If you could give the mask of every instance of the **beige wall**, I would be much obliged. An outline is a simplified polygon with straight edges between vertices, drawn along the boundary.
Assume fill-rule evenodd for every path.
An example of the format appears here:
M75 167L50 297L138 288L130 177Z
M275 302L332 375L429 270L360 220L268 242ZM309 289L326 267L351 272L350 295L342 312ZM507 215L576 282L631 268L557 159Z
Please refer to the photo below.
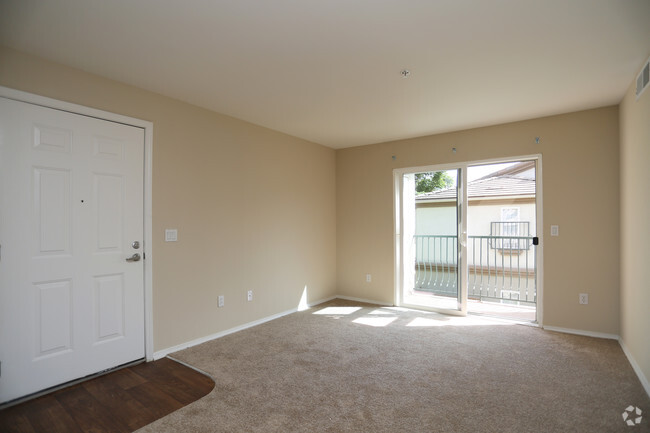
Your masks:
M335 295L335 232L335 154L333 150L168 98L0 47L0 85L154 122L153 148L153 302L155 350L159 350L297 307L305 285L311 302ZM164 228L178 228L179 243L164 243ZM216 308L217 295L225 295L225 308ZM254 301L249 303L245 300L248 289L254 290Z
M341 295L391 303L393 299L393 169L398 168L536 154L542 154L544 233L550 233L550 224L560 225L560 237L544 236L544 324L587 331L619 334L619 139L617 106L591 110L484 128L340 150L336 153L337 187L337 287ZM578 295L581 291L589 294L589 306L579 305ZM365 273L372 273L372 283L365 283ZM535 136L542 137L539 145L534 142Z
M635 83L633 82L620 106L621 158L621 321L621 339L641 369L646 379L646 389L650 391L647 380L650 380L650 228L650 119L650 88L637 101L634 93Z
M392 172L393 168L538 154L543 158L544 233L552 223L560 225L560 238L545 237L544 321L546 325L617 334L619 330L619 114L616 106L478 129L334 151L330 149L161 96L0 47L0 85L147 120L154 122L153 230L154 234L154 316L155 350L159 350L293 308L307 285L309 302L338 294L390 303L393 299L393 211ZM648 208L638 216L628 210L630 200L645 191L629 192L625 185L647 184L647 173L640 168L648 163L647 128L641 119L648 119L647 94L643 110L632 109L629 95L620 114L624 132L623 221L632 218L635 228L648 218ZM637 345L632 328L643 318L633 309L644 305L628 299L624 304L622 326L633 350ZM646 296L647 269L639 265L623 282L628 292L633 285ZM647 263L635 236L624 234L622 253ZM179 243L163 243L164 228L179 228ZM580 291L590 294L590 305L581 307L577 302ZM216 309L216 296L226 295L226 308ZM245 290L255 290L255 302L245 302ZM647 344L639 356L648 368ZM365 273L373 274L372 283L365 283Z

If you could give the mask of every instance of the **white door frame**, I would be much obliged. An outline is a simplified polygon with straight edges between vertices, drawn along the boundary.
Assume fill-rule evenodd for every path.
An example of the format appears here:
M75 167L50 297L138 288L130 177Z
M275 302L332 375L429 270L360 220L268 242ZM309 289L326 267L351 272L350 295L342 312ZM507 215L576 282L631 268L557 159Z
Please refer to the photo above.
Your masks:
M153 123L147 121L53 99L5 87L0 86L0 96L9 99L81 115L137 127L144 130L145 143L144 168L144 239L143 252L146 258L143 263L144 267L144 301L145 309L144 313L145 343L145 356L147 361L153 361L153 347L152 276L153 261L152 246L152 165L153 137Z
M394 187L393 202L394 232L394 304L398 306L402 304L402 294L404 279L404 269L402 263L402 258L404 246L402 235L404 228L404 222L402 216L403 199L402 194L402 176L407 173L435 171L450 169L462 168L466 174L462 178L462 184L459 189L458 202L467 203L467 166L513 162L527 160L536 160L536 235L539 239L536 261L537 271L537 326L543 327L543 248L544 244L543 203L542 154L529 155L479 160L411 167L397 168L393 170L393 183ZM465 221L459 228L458 236L461 242L466 242L467 230L465 214L460 222ZM459 290L466 290L466 285L461 283L466 277L466 267L461 267ZM464 306L457 314L463 314L466 307ZM461 266L465 262L465 258L461 257L462 261Z
M465 248L460 248L460 244L465 243L467 230L466 217L460 214L467 199L467 186L466 173L467 163L452 163L394 169L394 219L395 243L394 247L395 265L395 305L400 306L411 307L410 303L406 305L402 299L405 279L405 271L402 265L410 231L406 225L403 216L405 200L403 196L404 174L462 169L462 176L459 172L460 182L457 186L457 214L458 260L459 266L458 271L458 289L460 297L459 309L455 310L420 306L419 308L451 315L465 316L467 312L466 292L467 288L467 280L465 276L467 272L466 253Z

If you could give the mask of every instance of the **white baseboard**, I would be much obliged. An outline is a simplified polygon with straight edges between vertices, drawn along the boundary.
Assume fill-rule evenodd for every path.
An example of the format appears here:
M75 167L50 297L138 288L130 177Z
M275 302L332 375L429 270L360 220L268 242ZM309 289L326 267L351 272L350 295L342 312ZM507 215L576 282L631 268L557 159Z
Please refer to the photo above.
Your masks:
M619 336L615 334L612 334L596 332L581 330L566 328L550 326L543 326L542 328L545 330L564 333L586 336L591 337L608 339L619 340Z
M382 302L374 300L359 298L346 296L338 295L334 297L340 299L341 299L358 302L386 306L393 306L394 304L392 303Z
M153 356L153 360L158 360L172 353L192 347L196 345L201 344L240 331L268 322L293 313L298 312L298 307L286 311L269 316L250 322L216 333L202 337L164 349L154 352ZM328 298L309 303L308 306L310 307L335 299L336 295Z
M622 349L631 365L633 369L637 375L642 385L649 397L650 397L650 384L649 380L645 376L643 372L638 364L632 355L627 348L623 340L619 337L619 343Z
M203 337L162 350L153 353L155 361L175 352L200 344L246 329L262 324L293 313L298 312L298 307L257 320L213 334ZM650 383L636 361L627 348L624 342L618 335L551 326L543 326L544 330L592 337L617 340L636 374L639 378L646 392L650 397ZM394 304L367 299L337 295L309 303L308 306L311 307L336 299L341 299L365 303L387 306L391 306Z
M544 326L543 329L550 331L552 331L573 334L592 337L617 340L628 360L634 371L638 377L646 393L650 396L650 383L634 358L627 348L623 340L618 335L579 330L549 326Z
M308 305L310 308L326 302L328 302L337 298L338 296L335 295L333 296L316 301L308 303Z

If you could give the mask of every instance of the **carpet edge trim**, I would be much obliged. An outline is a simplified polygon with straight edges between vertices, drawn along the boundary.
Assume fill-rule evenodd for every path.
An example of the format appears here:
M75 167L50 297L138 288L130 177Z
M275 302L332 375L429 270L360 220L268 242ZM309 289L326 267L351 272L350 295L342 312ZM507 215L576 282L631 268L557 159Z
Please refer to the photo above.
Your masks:
M205 371L191 365L174 357L170 356L167 356L167 358L182 365L191 369L211 379L216 385L216 382L213 376Z

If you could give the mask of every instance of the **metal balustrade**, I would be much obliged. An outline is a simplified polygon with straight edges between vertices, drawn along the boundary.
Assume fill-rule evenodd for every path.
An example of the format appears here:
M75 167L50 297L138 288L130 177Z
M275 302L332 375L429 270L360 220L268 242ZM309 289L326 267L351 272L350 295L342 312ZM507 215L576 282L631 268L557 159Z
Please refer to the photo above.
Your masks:
M468 299L496 301L521 305L536 305L536 250L531 236L468 236L467 249L468 271ZM457 297L458 291L457 237L453 235L415 235L414 239L415 257L415 291L431 292L436 295Z

